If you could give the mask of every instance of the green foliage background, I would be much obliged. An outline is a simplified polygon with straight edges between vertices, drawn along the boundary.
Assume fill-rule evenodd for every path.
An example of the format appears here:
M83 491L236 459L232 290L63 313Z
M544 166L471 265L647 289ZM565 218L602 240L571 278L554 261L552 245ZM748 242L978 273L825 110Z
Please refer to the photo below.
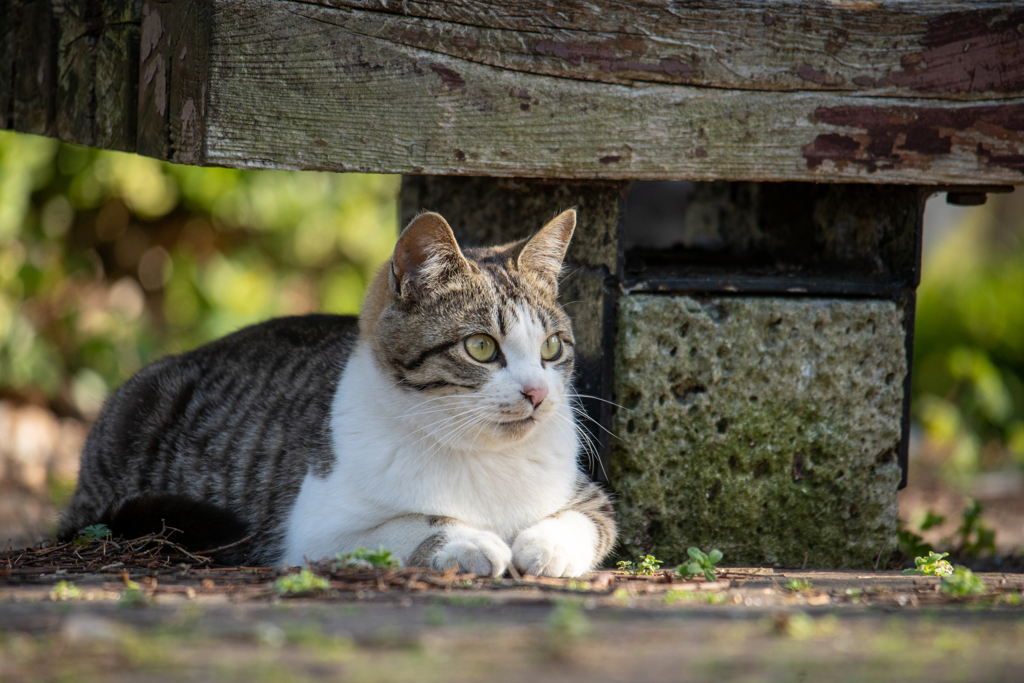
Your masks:
M178 166L135 155L92 150L39 137L0 131L0 395L47 404L59 413L94 417L107 393L147 363L166 354L183 351L258 320L313 311L357 314L366 284L390 253L397 235L398 176L252 171Z
M397 235L398 176L282 172L183 167L133 155L92 150L33 136L0 131L0 395L47 404L59 413L94 417L107 393L148 362L169 353L180 352L260 319L316 311L357 314L366 284L391 251ZM984 210L975 210L926 261L919 293L915 344L914 415L930 442L943 453L943 469L952 480L986 469L1024 464L1024 195L994 196Z
M962 481L979 471L1024 465L1024 192L1005 195L990 195L986 207L963 212L964 218L924 261L918 294L912 398L915 417L941 458L941 468L949 481Z

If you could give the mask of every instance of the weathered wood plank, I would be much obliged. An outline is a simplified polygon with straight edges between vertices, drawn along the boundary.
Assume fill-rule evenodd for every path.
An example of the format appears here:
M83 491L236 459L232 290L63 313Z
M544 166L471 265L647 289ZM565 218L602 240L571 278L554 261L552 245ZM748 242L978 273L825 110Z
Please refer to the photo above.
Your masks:
M12 3L3 1L0 5L0 129L10 128L13 124L13 94L11 78L13 74L14 60L13 45L14 21Z
M94 128L95 146L126 151L135 151L137 133L139 46L140 42L141 0L100 0L103 24L97 41L95 95L96 104Z
M707 3L685 7L660 0L570 0L554 10L540 0L459 0L388 2L381 0L131 0L10 0L5 4L8 66L0 80L0 110L4 125L97 146L132 150L184 163L252 167L590 179L798 180L914 184L1009 184L1024 180L1024 8L989 2L888 1Z
M11 100L11 127L23 132L52 136L56 134L56 115L55 87L57 74L56 59L58 27L51 0L11 0L8 10L13 30L10 49L14 60L10 84Z
M421 174L627 179L799 180L886 183L1018 183L1024 180L1024 97L980 103L951 103L919 98L853 96L831 92L760 92L649 83L628 86L512 71L352 32L338 18L353 12L288 1L219 1L211 18L205 150L193 158L197 163L256 168L305 168Z
M553 5L545 0L498 2L491 0L392 1L386 0L306 0L311 4L348 10L322 16L356 34L383 38L408 46L512 70L613 83L658 82L759 90L828 90L880 95L979 99L1024 95L1024 29L1024 8L997 2L942 2L931 0L904 2L834 2L766 1L679 3L662 0L570 0Z
M202 0L185 3L174 0L144 0L142 8L139 84L139 116L138 149L139 153L189 164L202 164L205 145L205 121L207 84L206 73L211 4Z
M57 9L59 32L57 59L58 65L56 124L58 137L85 145L95 146L94 128L96 101L94 86L96 79L96 38L102 27L99 3L95 0L83 0L79 2L70 2Z

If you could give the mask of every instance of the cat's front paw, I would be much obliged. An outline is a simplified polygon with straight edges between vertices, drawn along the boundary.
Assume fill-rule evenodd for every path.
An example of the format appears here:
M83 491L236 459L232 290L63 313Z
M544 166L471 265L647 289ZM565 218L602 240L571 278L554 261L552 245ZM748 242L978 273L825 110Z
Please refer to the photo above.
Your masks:
M497 535L488 531L468 530L454 533L433 557L432 564L437 569L445 569L452 566L458 566L460 572L467 572L479 575L487 575L498 577L504 574L512 560L512 552L508 545Z
M516 537L512 547L514 565L522 572L533 575L555 577L572 577L581 575L591 570L595 560L597 536L593 523L583 515L576 513L567 513L558 517L546 519L525 530Z

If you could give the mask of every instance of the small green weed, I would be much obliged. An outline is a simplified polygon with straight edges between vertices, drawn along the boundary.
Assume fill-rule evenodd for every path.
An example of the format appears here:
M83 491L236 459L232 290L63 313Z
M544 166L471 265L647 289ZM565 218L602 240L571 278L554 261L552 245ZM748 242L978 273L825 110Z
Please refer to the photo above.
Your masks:
M630 561L621 561L617 563L617 569L621 571L626 571L635 576L640 575L654 575L660 568L664 561L656 559L653 555L645 555L637 564Z
M1020 593L1016 591L1012 591L1014 592L1007 593L1002 596L1002 601L1009 605L1018 606L1022 604L1022 598Z
M792 579L783 587L793 592L810 592L813 588L813 584L811 580Z
M63 581L59 581L50 593L51 600L58 601L80 600L84 597L83 592L71 582Z
M282 596L300 594L321 590L328 590L330 585L328 580L315 574L308 569L303 569L297 574L291 574L278 578L273 585L274 590Z
M981 515L984 510L983 506L977 501L973 501L972 505L965 508L962 514L962 522L956 533L959 538L955 551L955 555L977 556L986 551L994 555L996 551L994 530L984 525L981 519Z
M375 551L370 551L360 547L351 553L337 555L334 564L335 568L352 567L362 568L377 567L388 569L398 569L403 566L401 560L393 555L390 551L382 547Z
M916 568L904 570L901 574L906 575L947 576L953 573L953 567L948 562L943 559L949 555L949 553L936 553L933 551L926 556L915 558Z
M715 581L717 577L717 563L721 561L723 557L723 553L714 548L710 553L705 553L696 547L690 547L687 552L690 558L690 561L679 566L677 570L680 575L684 578L690 578L701 574L705 577L707 581Z
M112 537L112 532L105 524L95 524L82 528L78 533L75 539L75 544L81 546L88 545L94 541L100 541L108 539Z
M958 564L953 570L952 574L942 577L940 581L940 588L942 592L959 597L978 594L985 593L987 589L983 581L967 568Z

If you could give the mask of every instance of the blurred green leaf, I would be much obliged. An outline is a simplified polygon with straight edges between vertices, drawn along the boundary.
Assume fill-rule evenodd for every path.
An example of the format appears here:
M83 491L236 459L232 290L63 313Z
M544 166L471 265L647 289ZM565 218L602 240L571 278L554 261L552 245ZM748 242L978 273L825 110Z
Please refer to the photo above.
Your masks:
M257 171L179 166L134 155L95 150L0 130L0 390L44 396L64 409L92 416L105 395L145 364L169 353L178 353L262 319L319 311L357 314L368 280L388 257L397 236L398 176Z

